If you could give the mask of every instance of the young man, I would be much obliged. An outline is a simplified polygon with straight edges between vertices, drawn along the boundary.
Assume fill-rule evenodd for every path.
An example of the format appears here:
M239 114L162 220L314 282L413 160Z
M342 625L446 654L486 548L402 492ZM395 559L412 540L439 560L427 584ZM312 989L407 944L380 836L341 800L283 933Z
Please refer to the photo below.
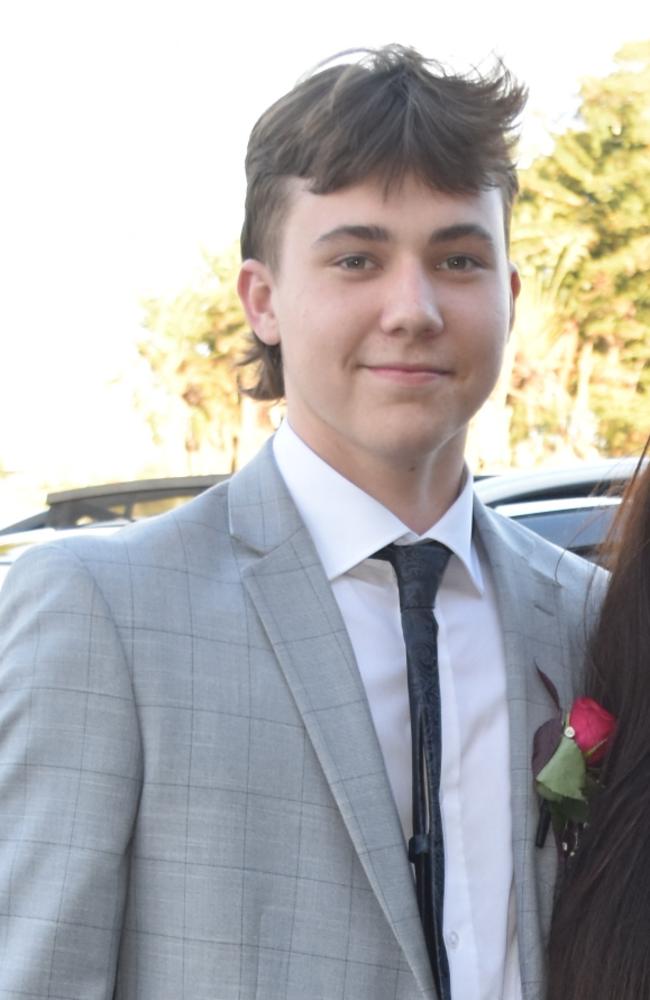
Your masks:
M255 336L248 360L259 366L253 393L266 399L287 395L287 420L275 438L240 474L174 513L127 529L110 539L51 546L22 557L2 591L0 749L3 774L0 816L1 996L145 1000L412 1000L450 995L456 1000L539 1000L543 994L543 952L555 878L555 847L534 847L537 812L529 765L534 730L554 712L537 667L553 679L566 704L578 683L589 567L487 511L475 500L463 457L467 425L496 383L520 282L506 255L510 212L516 186L508 136L524 98L505 73L478 80L446 75L412 51L390 46L355 64L328 68L298 85L264 115L251 134L240 293ZM442 742L439 801L444 849L444 915L439 942L448 971L443 983L421 920L408 847L413 833L409 694L395 574L377 551L433 538L452 550L435 603Z

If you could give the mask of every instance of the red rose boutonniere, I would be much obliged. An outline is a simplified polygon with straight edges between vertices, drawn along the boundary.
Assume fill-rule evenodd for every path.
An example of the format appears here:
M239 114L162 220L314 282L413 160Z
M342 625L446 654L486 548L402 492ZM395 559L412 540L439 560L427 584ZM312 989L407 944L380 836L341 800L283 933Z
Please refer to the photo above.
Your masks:
M546 675L538 671L558 710L558 716L543 724L535 733L532 762L536 788L542 800L536 843L542 847L551 823L561 853L571 858L577 849L581 831L588 819L589 801L601 786L599 780L599 768L611 743L616 727L616 719L593 699L584 697L577 699L568 712L562 712L555 687Z

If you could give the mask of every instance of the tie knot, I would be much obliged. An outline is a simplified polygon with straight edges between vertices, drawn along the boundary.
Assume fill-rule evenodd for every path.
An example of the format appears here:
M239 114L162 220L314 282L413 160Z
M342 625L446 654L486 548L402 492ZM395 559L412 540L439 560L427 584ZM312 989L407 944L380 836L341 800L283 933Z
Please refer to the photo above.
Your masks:
M391 544L376 553L374 557L383 559L390 562L396 572L400 601L400 607L402 611L420 608L430 610L432 609L440 582L451 555L450 549L442 543L433 540L409 545L401 545Z

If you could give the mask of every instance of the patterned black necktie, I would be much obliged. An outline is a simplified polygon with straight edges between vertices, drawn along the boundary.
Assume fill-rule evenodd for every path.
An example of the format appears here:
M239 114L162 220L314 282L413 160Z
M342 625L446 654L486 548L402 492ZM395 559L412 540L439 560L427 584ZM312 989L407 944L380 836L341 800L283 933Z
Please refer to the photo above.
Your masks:
M442 543L430 541L413 545L388 545L374 556L389 561L395 570L399 592L402 626L406 650L412 741L412 769L413 835L409 843L409 859L414 866L418 904L439 1000L451 1000L449 967L443 936L444 854L439 795L441 764L441 717L437 646L437 624L433 611L437 590L451 553Z

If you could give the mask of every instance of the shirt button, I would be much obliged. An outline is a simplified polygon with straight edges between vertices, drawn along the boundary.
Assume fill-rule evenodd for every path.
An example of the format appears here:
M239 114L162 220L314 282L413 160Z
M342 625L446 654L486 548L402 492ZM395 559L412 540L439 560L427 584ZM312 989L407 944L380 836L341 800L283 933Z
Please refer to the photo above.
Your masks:
M449 935L449 944L452 949L456 949L459 944L459 936L456 931L452 931Z

